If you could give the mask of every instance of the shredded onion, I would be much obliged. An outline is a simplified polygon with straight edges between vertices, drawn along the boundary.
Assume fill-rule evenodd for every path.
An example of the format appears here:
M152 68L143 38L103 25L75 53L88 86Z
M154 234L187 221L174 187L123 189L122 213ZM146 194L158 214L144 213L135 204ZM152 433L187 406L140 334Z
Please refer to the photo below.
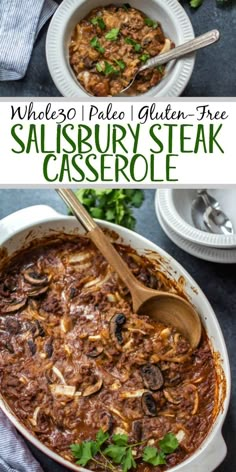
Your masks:
M51 392L55 395L61 395L65 396L72 397L74 396L76 392L76 388L75 386L65 385L51 384L50 387Z
M120 394L120 398L122 399L133 398L137 398L142 397L142 395L146 392L148 391L145 389L140 389L138 390L126 392L121 392Z
M53 366L52 369L56 376L60 379L63 384L66 384L66 382L62 374L59 369L55 366Z
M33 416L34 417L30 418L30 421L33 426L36 426L37 424L37 420L38 414L40 410L40 409L39 405L38 407L36 407L34 411Z

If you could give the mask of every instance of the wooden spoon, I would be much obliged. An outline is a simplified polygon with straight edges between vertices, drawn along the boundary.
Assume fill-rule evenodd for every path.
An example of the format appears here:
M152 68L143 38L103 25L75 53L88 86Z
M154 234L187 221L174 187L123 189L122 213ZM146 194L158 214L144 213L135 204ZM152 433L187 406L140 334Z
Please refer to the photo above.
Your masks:
M73 192L68 189L58 189L57 192L64 201L71 209L76 218L80 221L88 232L87 234L128 288L131 294L133 305L133 312L141 314L145 314L149 316L153 319L167 325L172 325L181 333L185 336L194 350L197 347L201 338L201 322L198 314L191 304L181 297L175 294L151 289L146 287L137 280L124 261L118 253L110 241L78 200Z

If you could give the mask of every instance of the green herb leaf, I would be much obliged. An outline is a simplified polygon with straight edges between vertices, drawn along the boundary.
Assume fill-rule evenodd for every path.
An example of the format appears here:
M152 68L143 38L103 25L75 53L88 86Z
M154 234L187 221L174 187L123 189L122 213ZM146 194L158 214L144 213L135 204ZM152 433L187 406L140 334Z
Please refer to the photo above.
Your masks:
M150 57L150 55L146 53L142 54L139 58L142 62L145 62L143 63L147 62L147 61Z
M97 63L96 66L96 68L99 73L103 72L103 69L101 64L99 63Z
M113 64L111 64L106 61L103 63L105 64L104 73L105 75L109 75L118 73L117 69L116 69L111 65Z
M136 463L133 457L132 450L130 446L126 451L126 453L123 457L121 462L122 466L122 472L128 472L130 469L135 468L136 468Z
M112 444L108 446L103 452L104 455L110 457L113 461L116 464L120 464L126 453L127 448Z
M158 24L157 22L149 18L145 18L144 21L146 25L153 28L157 28Z
M122 8L126 10L127 12L131 7L132 6L128 3L124 3L122 6Z
M76 463L82 466L86 466L89 461L97 454L98 450L98 449L97 445L95 441L86 441L78 445L75 445L77 444L71 446L71 450L74 456L78 459ZM80 447L75 447L75 446L79 446Z
M127 446L128 444L128 435L122 434L116 434L112 436L112 440L116 445L121 446Z
M72 453L75 458L80 459L82 455L82 452L83 448L82 444L72 444L70 447Z
M101 46L100 42L99 41L98 37L94 36L90 42L90 45L95 49L102 54L105 52L105 48Z
M122 60L120 60L114 59L114 62L118 65L121 70L124 70L126 67L126 65L124 61Z
M98 25L101 30L105 30L106 26L104 20L100 17L96 17L91 19L91 23L96 26Z
M168 454L172 453L178 448L179 444L179 443L176 437L173 433L169 433L165 435L163 439L159 441L159 446L164 453Z
M105 214L105 219L108 221L114 221L115 219L115 210L113 209L108 209Z
M106 432L106 433L101 429L100 429L97 434L96 437L96 441L99 447L101 447L109 438L109 433Z
M138 52L142 49L142 46L134 40L132 38L128 37L126 38L125 39L125 43L129 44L133 46L135 51Z
M144 194L142 190L138 189L102 189L98 190L90 189L78 189L75 193L80 202L83 204L89 213L95 215L95 210L97 208L103 211L96 214L97 217L116 223L131 229L134 229L136 221L132 213L132 207L139 208L144 200Z
M136 189L127 189L126 188L125 193L129 198L131 203L134 207L139 208L142 204L144 200L144 194L142 190Z
M165 455L162 451L158 451L158 449L154 447L146 446L148 447L145 447L142 458L144 462L150 463L151 464L155 466L162 465L166 464Z
M104 216L104 211L101 209L96 207L92 207L91 209L90 207L90 213L93 218L98 218L102 219Z
M160 65L155 68L158 70L162 75L164 71L164 66Z
M191 0L190 3L191 7L196 8L197 8L202 5L203 1L204 0Z
M114 28L112 29L105 35L105 39L112 41L113 41L117 40L119 33L120 29L118 28Z

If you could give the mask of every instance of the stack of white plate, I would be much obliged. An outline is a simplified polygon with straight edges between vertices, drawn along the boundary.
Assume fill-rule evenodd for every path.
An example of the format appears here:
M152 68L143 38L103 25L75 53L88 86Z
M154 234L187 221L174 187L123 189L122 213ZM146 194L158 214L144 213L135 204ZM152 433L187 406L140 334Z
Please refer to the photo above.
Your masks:
M156 191L155 202L155 206L157 217L162 228L168 237L179 247L189 253L199 258L210 261L221 263L236 263L236 234L229 235L215 234L206 231L202 231L194 227L191 215L191 206L193 201L197 195L197 190L191 189L161 189ZM233 226L236 232L236 189L210 189L209 192L220 204L222 209L227 215L232 222Z

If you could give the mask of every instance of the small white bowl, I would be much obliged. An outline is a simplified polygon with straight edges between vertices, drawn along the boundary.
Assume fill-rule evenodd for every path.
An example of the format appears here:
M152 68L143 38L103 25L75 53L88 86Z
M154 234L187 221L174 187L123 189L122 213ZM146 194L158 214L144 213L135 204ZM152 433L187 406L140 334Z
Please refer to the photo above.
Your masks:
M49 71L56 86L63 96L84 98L88 96L79 83L69 63L69 45L72 33L76 24L88 14L93 8L111 4L112 0L65 0L58 8L49 26L46 43L46 54ZM177 0L145 0L131 0L130 4L134 7L144 12L147 16L160 22L166 35L172 39L176 45L183 43L194 38L194 32L189 18ZM164 97L178 96L182 93L188 82L192 73L195 61L195 55L193 54L169 64L168 71L165 77L159 84L148 91L144 96L155 97L166 96ZM126 0L113 0L115 4L122 5Z
M168 225L176 234L189 241L201 245L216 248L232 249L236 247L236 234L229 235L215 234L199 230L193 224L191 216L191 207L192 201L197 197L197 190L191 189L162 189L157 191L156 197L161 215ZM220 202L222 208L233 223L234 228L236 228L236 216L234 203L236 198L236 189L217 189L219 190L210 189L210 194Z

